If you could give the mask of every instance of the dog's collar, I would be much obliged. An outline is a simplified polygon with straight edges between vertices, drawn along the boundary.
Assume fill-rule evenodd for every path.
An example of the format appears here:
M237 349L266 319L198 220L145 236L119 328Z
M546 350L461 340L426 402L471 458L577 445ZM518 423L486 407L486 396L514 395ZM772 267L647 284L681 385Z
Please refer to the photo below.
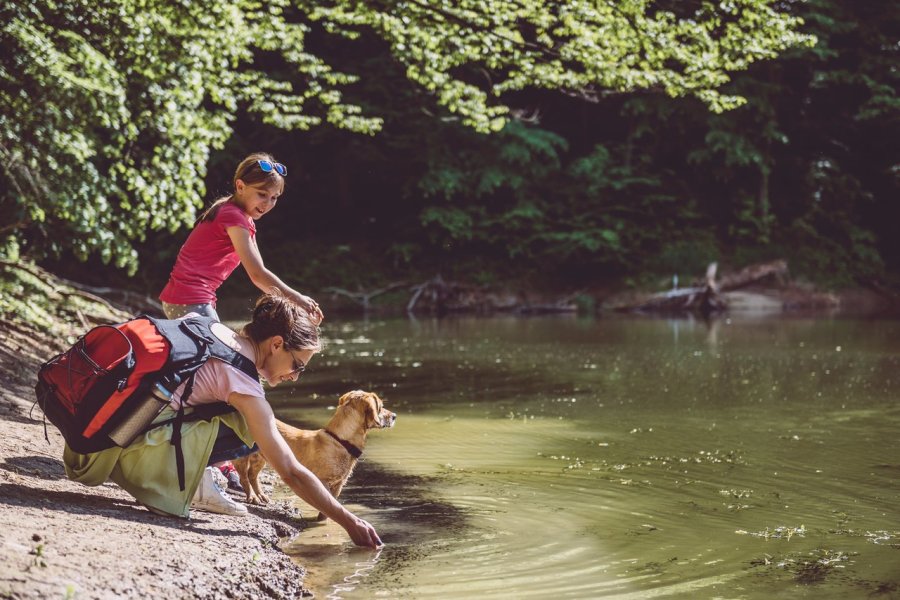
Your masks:
M357 447L349 442L341 438L326 428L325 432L343 446L351 456L358 459L362 454L362 450Z

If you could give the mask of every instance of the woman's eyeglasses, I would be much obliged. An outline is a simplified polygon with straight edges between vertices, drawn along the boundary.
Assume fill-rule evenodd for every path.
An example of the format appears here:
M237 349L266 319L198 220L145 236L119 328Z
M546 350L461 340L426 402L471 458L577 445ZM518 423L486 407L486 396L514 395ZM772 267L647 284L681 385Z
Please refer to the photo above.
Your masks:
M293 367L289 375L291 376L295 375L299 376L303 374L305 370L306 366L303 362L298 360L289 349L292 357Z
M257 164L264 173L268 173L275 171L279 176L285 177L287 173L287 169L285 165L277 162L273 162L268 160L257 160Z

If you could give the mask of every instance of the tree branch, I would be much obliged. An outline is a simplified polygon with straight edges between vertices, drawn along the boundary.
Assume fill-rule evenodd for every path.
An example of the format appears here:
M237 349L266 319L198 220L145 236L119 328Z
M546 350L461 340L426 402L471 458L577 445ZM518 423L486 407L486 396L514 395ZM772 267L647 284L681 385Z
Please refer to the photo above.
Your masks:
M416 5L428 12L443 17L445 22L449 20L478 31L483 32L491 36L511 43L517 46L526 48L559 59L560 55L549 48L538 43L525 41L520 41L498 33L488 26L474 23L446 9L430 5L422 0L410 0L411 3ZM478 15L485 18L490 21L489 15Z
M407 282L394 282L384 287L367 292L365 291L353 292L342 288L332 287L325 288L324 292L345 296L361 304L365 312L369 312L370 303L373 298L398 288L407 286Z

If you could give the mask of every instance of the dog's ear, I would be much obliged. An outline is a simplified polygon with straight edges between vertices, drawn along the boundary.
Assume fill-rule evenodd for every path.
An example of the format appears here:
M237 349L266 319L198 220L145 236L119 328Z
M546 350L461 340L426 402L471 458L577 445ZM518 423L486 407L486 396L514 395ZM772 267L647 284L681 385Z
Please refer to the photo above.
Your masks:
M364 400L366 408L365 409L365 423L366 429L379 428L383 426L382 422L381 422L375 394L367 394Z
M339 401L338 406L342 406L351 400L355 397L359 396L364 395L364 392L358 390L354 390L344 394Z

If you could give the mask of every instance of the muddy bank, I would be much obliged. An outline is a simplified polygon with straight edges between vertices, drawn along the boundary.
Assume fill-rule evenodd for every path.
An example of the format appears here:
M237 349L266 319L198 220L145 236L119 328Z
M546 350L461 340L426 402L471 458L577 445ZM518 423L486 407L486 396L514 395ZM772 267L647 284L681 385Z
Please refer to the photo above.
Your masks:
M0 598L297 598L309 593L303 587L304 570L279 549L279 543L299 535L305 524L295 508L285 504L268 508L250 507L249 517L232 517L194 511L190 521L153 515L112 482L92 488L67 481L61 460L63 441L58 432L48 423L46 439L38 408L29 416L33 402L33 386L38 365L95 322L118 319L125 315L114 306L53 281L52 277L41 271L12 273L4 267L0 320Z

